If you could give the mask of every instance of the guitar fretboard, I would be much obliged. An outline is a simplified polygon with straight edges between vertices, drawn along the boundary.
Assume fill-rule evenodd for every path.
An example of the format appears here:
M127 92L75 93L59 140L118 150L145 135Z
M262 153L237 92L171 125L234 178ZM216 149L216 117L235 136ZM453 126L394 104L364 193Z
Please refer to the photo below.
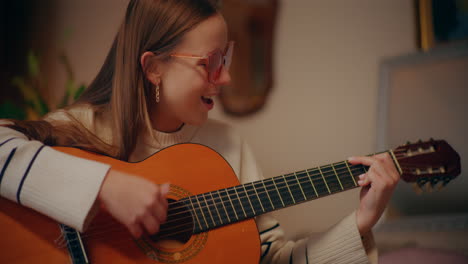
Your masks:
M344 161L324 166L300 171L271 178L214 191L193 196L181 200L186 206L192 210L194 225L194 233L204 232L215 228L254 217L266 213L304 202L358 187L357 181L357 177L366 172L368 167L361 165L352 165Z

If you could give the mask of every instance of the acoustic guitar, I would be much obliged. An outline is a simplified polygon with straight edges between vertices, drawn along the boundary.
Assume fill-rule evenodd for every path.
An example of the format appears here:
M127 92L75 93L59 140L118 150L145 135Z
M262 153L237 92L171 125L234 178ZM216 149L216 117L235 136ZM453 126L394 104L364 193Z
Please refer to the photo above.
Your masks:
M260 244L258 231L253 217L275 210L359 187L356 178L369 168L362 165L352 165L344 161L245 184L240 184L230 165L218 153L207 147L196 144L181 144L164 149L140 163L129 163L72 148L55 148L69 154L109 164L119 170L138 175L159 184L170 182L168 217L157 235L146 235L138 239L133 239L125 227L103 212L99 213L85 232L81 233L36 212L0 197L0 263L205 263L258 263L260 258ZM460 173L460 156L443 140L431 140L405 145L388 151L404 180L421 187L444 186Z

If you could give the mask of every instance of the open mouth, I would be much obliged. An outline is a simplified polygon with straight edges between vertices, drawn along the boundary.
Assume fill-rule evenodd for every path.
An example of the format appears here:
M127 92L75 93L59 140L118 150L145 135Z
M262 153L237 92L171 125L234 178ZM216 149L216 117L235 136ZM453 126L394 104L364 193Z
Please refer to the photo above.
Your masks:
M209 97L205 97L203 96L201 97L202 101L206 104L210 104L209 105L213 104L213 99Z

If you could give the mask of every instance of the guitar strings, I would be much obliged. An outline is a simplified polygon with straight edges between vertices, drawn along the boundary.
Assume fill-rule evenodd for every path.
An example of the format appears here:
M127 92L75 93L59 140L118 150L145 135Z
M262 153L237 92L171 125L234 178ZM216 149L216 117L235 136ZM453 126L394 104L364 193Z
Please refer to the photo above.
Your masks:
M241 191L241 194L247 194L244 196L245 195L241 196L244 198L250 196L252 196L246 192ZM171 222L176 222L184 219L188 217L183 217L185 218L178 218ZM222 218L218 210L218 213L219 219L223 219ZM181 227L180 225L178 226L172 227L172 229ZM216 202L213 205L213 206L218 205L220 204ZM216 225L213 220L215 218L211 216L212 218L212 222ZM208 203L206 207L207 207L209 210L210 206ZM165 222L167 223L165 223L161 225L166 225L170 222ZM279 199L274 199L276 203ZM161 229L161 231L165 230L169 230L167 229ZM239 201L239 202L241 205L243 204ZM191 215L187 216L191 218ZM184 226L188 224L186 224L185 224L181 226ZM173 233L168 234L171 235L175 233ZM234 198L235 199L239 200L240 199ZM86 233L89 234L89 231ZM229 215L228 213L225 215ZM253 210L254 212L256 211L254 210ZM187 214L187 212L184 213ZM191 225L192 224L188 223L189 224ZM121 226L120 226L121 228L123 227Z
M170 228L165 229L161 229L157 236L159 240L167 237L171 237L177 234L179 234L193 231L193 227L191 223L196 224L195 222L185 222L187 223ZM120 225L118 230L115 230L119 232L112 232L113 235L127 235L131 237L130 238L120 239L112 239L112 243L115 244L115 242L119 242L121 243L131 241L135 239L130 236L130 235L128 231L123 225ZM109 233L104 231L103 232L97 233L90 235L86 232L82 237L83 239L91 237L95 237L93 241L95 242L98 241L104 241L109 239L108 237L106 240L106 236L99 236L101 235L105 235ZM169 229L175 229L176 230L164 235L163 233L167 233Z
M332 177L336 184L338 181L334 179L338 176L336 175L323 175L326 174L333 173L333 166L339 166L345 164L347 164L351 171L362 168L361 165L351 165L346 161L342 161L344 162L340 162L320 167L322 169L322 173L317 169L310 169L311 171L314 170L320 172L315 174L313 173L307 176L303 177L296 177L298 181L305 178L309 178L312 180L317 180L322 178L321 175L330 180ZM226 197L229 197L228 189L233 189L237 194L242 196L243 198L248 197L255 196L255 194L249 195L247 190L244 191L242 190L239 192L238 188L244 188L245 190L245 185L249 185L248 184L227 188L224 195L217 195L220 200ZM169 212L183 208L187 206L183 201L177 201L171 204L179 204L182 206L176 207L172 207L167 211ZM274 179L272 178L263 181L263 184L266 189L275 185ZM288 179L284 181L289 185L287 186L278 188L275 186L275 189L282 189L295 186L300 184L289 184L290 181L297 181L294 179ZM335 171L341 173L347 170L349 168L335 168ZM320 182L319 184L315 184L314 186L322 187L326 185ZM263 192L256 192L256 194L262 194L268 192L268 189ZM195 198L196 203L200 203L194 196L189 199L192 200ZM253 183L249 183L253 186L255 192L256 188ZM215 199L211 193L208 193ZM331 170L323 171L326 169L330 169ZM309 172L308 168L305 172ZM241 194L247 193L247 195L243 195ZM235 199L240 200L240 198L234 198ZM207 201L206 203L208 207L209 206ZM204 194L202 198L205 198ZM198 208L204 208L199 206ZM185 213L184 211L179 213ZM219 204L218 202L214 205Z
M170 226L170 222L180 222L181 220L189 218L192 219L192 215L186 212L192 212L195 210L185 210L181 212L175 214L171 214L169 215L173 217L179 214L183 213L187 216L180 218L176 218L171 221L169 221L162 224L163 228L162 229L166 226ZM208 210L215 211L210 208L215 206L215 210L220 203L219 203L215 201L214 202L213 204L208 204L207 202L206 206L199 207L198 209L204 209L208 208ZM245 192L241 192L239 196L239 197L242 196L242 198L250 197L254 196L255 198L254 194L251 195ZM231 215L233 219L235 218L239 219L239 217L228 213L225 209L224 211L229 220ZM217 210L217 215L215 212L214 215L219 217L221 223L223 224L222 218L223 220L223 218L219 212L219 210ZM235 197L231 200L235 201L236 199L238 203L242 206L241 198L237 198ZM269 199L276 203L280 200L278 195L278 198L274 197L273 199ZM214 218L212 214L210 214L212 222L216 225L214 222L216 221L215 216ZM232 207L236 212L234 213L237 213L236 207ZM252 212L256 213L254 208L252 208ZM226 203L226 201L221 201L221 203ZM205 225L207 225L207 222L205 218ZM92 232L88 229L88 233ZM273 206L272 204L272 208L277 209ZM201 211L202 215L204 215L205 214ZM201 227L200 221L198 221L198 222ZM110 227L107 224L106 227ZM238 213L241 215L241 212ZM289 201L292 199L288 199ZM261 210L258 208L257 206L258 210ZM222 209L221 212L223 211ZM209 224L208 227L209 229Z
M103 228L96 224L92 226L93 228L90 227L86 233L83 237L87 237L98 234L102 234L107 233L107 229L109 228L109 225L104 226L107 228ZM189 213L193 211L192 210L188 210L184 202L184 206L175 208L180 209L182 208L186 210L175 214L171 214L169 213L175 209L171 208L173 210L168 210L168 215L171 215L173 217L182 214L186 215L188 211L189 212L188 218L192 218L192 214ZM241 206L242 204L240 199L254 196L243 190L238 192L240 198L234 197L231 201L237 201ZM164 223L163 222L162 226L170 226L171 222L177 222L182 220L187 219L187 217L180 218L180 217ZM319 183L321 184L316 184L317 188L325 186L325 182ZM277 203L280 199L275 197L270 200ZM352 168L352 171L356 171L356 169L362 169L362 167L357 166ZM208 208L209 210L211 205L199 207L197 208L201 209ZM120 223L115 223L118 228L120 229L123 227ZM287 188L287 186L282 187L278 187L278 190L282 190ZM99 233L93 233L92 231L96 230L99 229ZM219 202L214 202L213 206L219 205ZM220 199L227 197L229 195L220 196ZM178 201L171 204L178 204L183 202ZM266 193L267 191L262 192L258 192L259 194ZM316 174L310 176L313 177L320 174ZM289 179L285 182L289 182L293 179ZM332 171L327 171L324 173L331 172ZM266 186L274 186L270 184ZM294 179L296 185L298 184ZM331 177L330 175L325 177ZM233 219L235 218L233 215ZM319 178L314 178L317 179ZM235 187L238 188L240 187Z
M250 200L248 197L255 196L253 195L255 194L249 195L247 190L244 191L240 191L240 195L238 195L238 196L242 195L243 198L247 197ZM332 177L334 178L337 176L331 175L329 176L324 176L328 178ZM333 168L332 167L331 165L328 166L323 166L322 169L324 169L327 167ZM219 205L219 203L215 202L212 206ZM210 206L207 202L206 205L208 206L203 206L209 208ZM234 196L234 200L240 200L240 196L239 198L235 198ZM329 171L325 171L325 173L327 173L331 172L331 170ZM323 187L324 184L321 184L318 186ZM215 199L212 194L209 195L211 195L213 199ZM289 182L289 179L285 181L285 182ZM236 192L238 187L236 187L235 190ZM220 201L222 198L222 196L220 196ZM285 187L280 188L280 189L284 189ZM340 163L338 163L334 165L338 165ZM243 204L239 201L239 202L241 205ZM200 209L204 207L198 207ZM179 221L179 219L176 219L176 221ZM243 185L242 187L245 189L245 188ZM313 178L315 175L312 175ZM183 213L187 213L185 212L180 212ZM299 184L295 184L293 185L297 185ZM246 194L245 196L242 194ZM173 209L177 209L179 208L175 208ZM184 206L182 207L185 207L185 203ZM353 169L355 169L354 166ZM293 181L295 180L293 179L292 179ZM228 194L227 191L226 194ZM205 197L204 194L203 197ZM218 214L219 216L219 211ZM344 163L343 161L342 163ZM344 170L346 170L345 168ZM315 174L317 175L319 174ZM271 186L270 184L269 186ZM238 191L237 193L239 193ZM261 191L260 193L262 193ZM277 200L276 198L275 200ZM229 215L228 213L227 215ZM287 188L287 185L286 187Z
M299 177L292 173L284 176L291 177L296 176L295 178L289 178L284 181L287 183L289 187L294 187L299 184L294 183L290 184L291 181L295 182L301 180L309 178L312 180L322 180L322 176L329 181L331 179L334 181L328 183L339 183L341 179L338 181L339 176L335 174L337 173L341 174L344 172L349 173L348 166L353 173L362 168L361 165L350 165L349 163L347 167L341 167L333 168L347 163L345 162L332 164L335 166L329 165L320 168L321 172L317 169L308 169L300 172L301 174L306 173L309 175L303 177ZM248 190L238 190L241 189L246 189L247 185L251 185L255 193L262 194L269 190L267 190L264 192L256 192L257 188L256 184L260 184L262 182L264 186L260 187L261 188L270 189L268 188L274 187L276 190L276 183L274 180L275 177L260 181L249 183L228 188L225 188L224 195L214 194L221 199L233 194L228 193L229 190L233 190L237 193L241 194ZM319 182L319 184L314 184L314 186L322 187L326 185L326 183ZM181 204L183 208L187 205L182 201L178 204ZM170 210L175 210L180 209L180 207L174 207ZM199 203L197 199L195 199L195 203ZM205 193L212 195L213 191L209 193ZM194 196L190 199L192 200L197 196ZM356 177L353 175L346 175L349 176ZM279 185L283 184L280 181ZM285 189L283 187L278 189ZM277 177L280 177L284 175L282 175Z
M335 170L339 174L345 173L349 173L348 167L353 172L363 168L360 164L356 165L353 165L345 161L323 166L318 169L307 169L302 171L298 171L301 173L306 173L309 175L302 177L297 177L293 179L287 179L288 186L293 187L299 184L289 184L290 181L294 181L303 179L310 178L313 180L318 180L322 179L322 177L328 180L332 179L335 182L339 182L337 179L338 175L335 174ZM283 175L263 180L245 184L232 187L226 189L224 196L216 195L220 197L225 197L230 195L227 193L228 189L234 189L234 191L238 192L238 188L243 188L249 184L256 188L253 184L268 183L263 187L268 188L275 186L274 178L285 176L289 177L294 176L297 172ZM344 164L348 165L346 167L334 168L336 166L340 166ZM181 201L182 207L184 207L187 205ZM181 207L171 208L172 209L178 209ZM322 186L326 185L319 182ZM356 177L353 175L346 175L349 176ZM324 171L328 168L329 170Z
M235 197L231 197L232 202L233 201L237 201L242 207L241 197L245 199L246 197L250 200L249 204L250 202L251 205L251 200L250 197L259 197L255 195L260 194L266 193L269 191L264 191L257 192L254 194L252 190L250 195L244 186L236 186L234 188L237 193L236 193L239 197L240 198ZM216 210L218 205L219 207L219 204L224 204L228 201L221 201L223 197L224 198L229 195L222 196L218 196L216 199L211 193L207 193L212 197L212 199L208 198L208 200L213 200L214 202L210 204L211 203L206 202L204 206L197 206L198 209L207 209L214 212L211 208L211 207L215 207ZM299 185L295 179L289 179L284 182L290 182L290 180L294 181L294 184L289 184L290 188L294 186ZM185 208L189 205L184 203L182 204L185 205L181 207L171 208L172 209L167 211L169 212L174 211L174 209L178 209ZM186 214L187 210L174 214L169 214L173 216L179 214ZM323 183L321 184L317 184L314 186L322 187L326 185ZM288 186L283 186L285 187L280 187L276 189L282 190L286 188L288 188ZM246 190L242 190L238 191L237 189L239 188L241 187ZM272 199L276 202L277 202L282 199ZM204 199L206 200L206 198L205 194L202 194ZM215 201L218 199L222 202L220 203ZM178 202L172 203L170 204L178 204L179 200ZM175 219L175 221L179 221L181 219ZM192 200L196 197L191 197L191 201ZM165 223L168 224L172 221L169 221ZM227 214L228 218L230 218L228 212ZM195 204L199 204L198 200ZM291 197L295 197L291 194L290 193ZM253 210L255 214L256 213L254 208ZM218 214L219 216L219 210L217 210ZM334 183L337 183L336 179ZM213 220L214 216L213 218L211 214L211 217ZM285 199L288 200L292 200L290 199ZM326 172L330 172L332 171L328 171ZM335 176L331 176L329 177L333 177ZM270 196L270 200L272 200L271 198ZM273 204L272 207L274 208ZM226 194L228 194L227 191ZM226 212L226 210L223 211ZM240 211L239 214L241 214ZM301 178L300 176L299 179ZM306 177L301 177L304 178ZM271 186L273 185L268 185ZM237 209L236 212L237 214ZM87 230L90 231L92 230Z
M240 191L240 195L242 195L243 198L247 197L250 201L250 198L248 197L254 196L255 198L255 194L249 195L247 189L246 191L245 185L240 186L243 187L245 191ZM235 190L238 196L239 204L242 205L242 203L240 199L239 192L237 192L237 188L240 188L238 187L234 187ZM336 163L331 165L325 166L319 168L322 169L329 167L333 169L333 167L332 165L336 165L340 164L340 163ZM331 178L331 177L335 178L338 176L332 175L321 175L324 176L326 178ZM314 175L309 175L307 176L311 179L317 175L320 175L318 174ZM209 209L210 205L207 202L205 207ZM399 152L396 151L393 153L398 154L403 152L405 151L401 151ZM285 177L285 182L288 183L291 179L286 179ZM213 204L213 206L219 205L219 203L215 202ZM208 193L212 196L213 202L215 199L211 193ZM330 169L329 171L325 171L325 173L328 173L332 171ZM219 219L221 219L219 212L218 213ZM322 187L326 184L320 184L319 186L321 185ZM286 187L280 187L280 189L284 189ZM228 192L226 190L226 196L228 196ZM251 184L255 189L255 187L252 182ZM226 212L228 211L225 211L227 216L230 215ZM223 196L219 196L220 201L222 197ZM176 219L176 221L180 221L180 217L179 219ZM274 199L275 201L276 203L278 199ZM274 181L272 180L271 181L274 185ZM295 185L299 185L299 183L297 184L292 184ZM306 171L307 173L309 169L307 169ZM205 194L203 194L203 197L205 197ZM241 194L247 194L244 196ZM291 197L295 197L292 195L291 193ZM234 197L234 201L236 199L238 199ZM200 209L204 207L199 207L199 209ZM296 177L297 179L301 179L302 178L298 178ZM319 177L318 177L314 179L321 178ZM212 219L213 221L213 217L211 215ZM345 163L346 162L341 162L341 163ZM183 213L187 213L185 212L180 212ZM287 176L291 176L291 173L290 175ZM273 204L272 207L274 208ZM255 212L254 208L253 211ZM294 180L294 179L291 180L295 181ZM268 191L263 192L264 193ZM256 192L257 194L259 193L257 192ZM191 198L190 198L191 200L193 199ZM187 211L192 211L190 210L189 210ZM306 177L301 177L304 178ZM269 187L271 186L270 184ZM287 185L286 188L288 187ZM271 196L270 199L271 201Z
M193 229L183 229L185 230L180 230L177 232L172 232L165 236L163 235L161 235L157 237L161 238L174 235L175 234L183 232L191 231ZM184 227L182 226L190 225L191 227L191 222L186 223L186 224L173 227L172 228L172 229L177 228ZM128 233L128 231L123 227L125 226L120 225L121 232L125 232ZM244 197L250 196L247 191L246 193L245 191L246 196L242 196L242 197L246 198ZM162 228L161 233L168 230L169 229L163 229ZM185 218L178 218L177 221L179 221ZM278 200L278 199L274 199L276 203ZM209 204L205 207L209 208ZM221 217L218 213L218 215L220 218L221 220ZM89 237L91 235L84 235ZM239 202L241 205L243 204L239 201ZM188 211L192 211L190 210L185 210ZM243 193L241 190L241 194ZM218 204L220 203L216 203L214 204ZM192 217L190 216L189 216L190 218ZM331 177L333 176L328 176ZM233 198L236 199L238 198ZM213 216L212 219L213 221ZM101 232L104 233L106 232ZM229 215L228 213L227 215ZM88 234L87 232L86 234Z
M255 197L255 194L249 195L244 189L243 185L239 185L234 187L226 188L225 195L218 195L220 200L233 195L228 193L228 189L232 189L243 198L248 197ZM271 189L275 184L273 178L263 180L265 184L263 185L267 188L263 191L257 192L259 194L263 194L269 191L275 191L278 189L279 191L283 191L289 187L287 186L279 187ZM321 172L313 174L309 174L312 180L322 180L317 184L313 184L317 188L324 188L325 184L322 179ZM178 207L169 207L168 213L184 208L188 205L181 200L171 203L171 205L183 205ZM290 188L298 185L298 184L296 179L286 179L283 184L288 184ZM349 166L353 173L364 168L356 164L355 166ZM324 175L330 182L330 178L334 178L334 181L338 182L335 175ZM323 174L333 173L332 170L327 170L329 171L322 170ZM296 177L298 180L310 178L308 175L303 177ZM347 171L347 168L340 168L336 171L342 172ZM188 198L195 199L197 205L198 201L196 200L196 196L186 197ZM238 200L240 199L234 196L233 200ZM196 208L203 208L206 206ZM243 190L239 190L240 187ZM180 212L181 214L186 212ZM266 189L271 188L267 191ZM263 186L259 188L264 188Z

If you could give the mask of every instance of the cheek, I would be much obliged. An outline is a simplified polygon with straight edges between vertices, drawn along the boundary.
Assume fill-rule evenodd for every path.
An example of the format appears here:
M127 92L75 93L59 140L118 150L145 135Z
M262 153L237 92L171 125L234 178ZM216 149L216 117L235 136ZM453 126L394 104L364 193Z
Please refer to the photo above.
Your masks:
M164 80L165 84L169 84L172 87L202 87L207 86L207 75L206 71L203 67L194 65L189 65L173 64L170 70L166 72Z
M169 107L172 112L189 112L195 110L197 110L193 108L200 107L201 98L207 86L206 82L204 81L196 75L191 74L187 72L183 73L181 73L165 80L163 87L161 91L161 97Z

